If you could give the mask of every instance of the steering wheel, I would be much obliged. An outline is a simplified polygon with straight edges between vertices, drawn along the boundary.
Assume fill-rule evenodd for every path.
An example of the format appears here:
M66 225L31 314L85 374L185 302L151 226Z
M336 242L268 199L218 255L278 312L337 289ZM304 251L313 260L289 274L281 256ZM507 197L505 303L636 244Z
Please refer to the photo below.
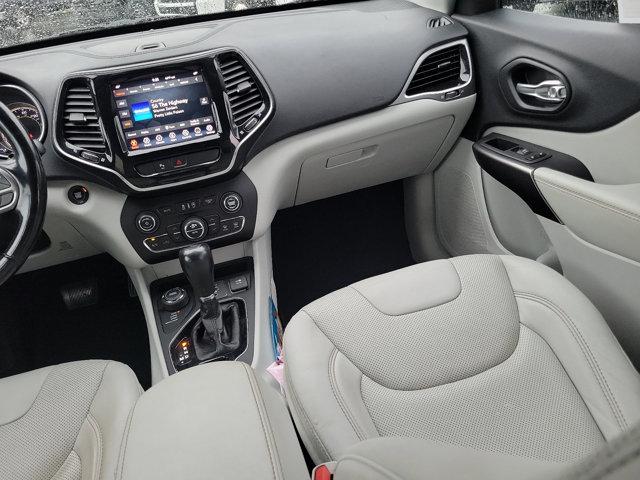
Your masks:
M13 147L13 154L0 156L0 286L12 277L27 259L41 233L46 208L47 194L46 177L37 148L20 122L4 104L0 102L0 127Z

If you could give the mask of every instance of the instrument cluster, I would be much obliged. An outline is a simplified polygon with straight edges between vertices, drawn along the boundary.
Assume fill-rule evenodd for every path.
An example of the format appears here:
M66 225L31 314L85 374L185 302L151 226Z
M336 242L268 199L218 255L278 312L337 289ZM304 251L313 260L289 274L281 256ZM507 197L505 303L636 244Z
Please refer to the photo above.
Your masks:
M4 103L20 121L31 138L42 142L46 134L46 118L42 106L35 96L25 89L17 85L9 84L2 84L0 87L0 102ZM12 151L12 147L4 133L0 131L0 155L9 155Z

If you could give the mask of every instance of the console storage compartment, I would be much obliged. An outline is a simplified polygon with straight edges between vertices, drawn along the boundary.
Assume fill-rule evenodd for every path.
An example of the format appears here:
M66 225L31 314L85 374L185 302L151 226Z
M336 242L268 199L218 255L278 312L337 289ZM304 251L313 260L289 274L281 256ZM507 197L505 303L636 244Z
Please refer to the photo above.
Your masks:
M257 377L251 367L241 362L219 362L194 367L167 378L143 394L133 410L119 465L118 480L175 480L181 478L192 480L219 478L255 480L259 478L290 479L301 480L309 476L294 429L283 399L278 392Z

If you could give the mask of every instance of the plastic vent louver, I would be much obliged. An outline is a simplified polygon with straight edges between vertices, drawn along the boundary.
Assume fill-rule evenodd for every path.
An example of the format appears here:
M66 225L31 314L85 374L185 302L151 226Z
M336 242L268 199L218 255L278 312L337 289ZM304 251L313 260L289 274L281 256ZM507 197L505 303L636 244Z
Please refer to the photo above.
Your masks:
M63 102L63 124L62 133L65 141L72 146L80 149L103 154L106 150L106 145L99 122L94 99L88 84L86 80L80 79L75 80L71 80L66 89Z
M416 71L406 91L407 96L424 93L441 91L458 86L461 82L461 57L464 47L461 45L454 45L433 53L424 59Z
M265 102L256 78L242 59L238 53L230 52L218 55L218 63L224 86L227 95L231 119L236 127L241 127L252 117L263 109Z
M437 28L445 26L452 24L452 21L446 17L442 16L444 17L438 17L430 18L427 22L428 29L429 28Z

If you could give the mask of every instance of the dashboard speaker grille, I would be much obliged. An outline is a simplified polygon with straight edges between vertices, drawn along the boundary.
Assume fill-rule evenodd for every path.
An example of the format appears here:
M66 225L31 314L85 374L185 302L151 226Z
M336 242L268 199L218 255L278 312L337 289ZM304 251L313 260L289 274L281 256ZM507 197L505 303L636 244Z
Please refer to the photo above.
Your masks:
M453 88L463 83L461 78L462 70L462 57L466 52L463 45L454 45L433 53L424 59L416 71L406 91L406 95L414 95L424 93L435 92Z
M77 148L93 152L102 153L106 152L106 146L95 105L95 100L87 81L83 79L75 79L69 81L64 92L62 119L62 132L65 142Z
M236 127L241 127L250 120L253 116L264 108L265 104L264 98L255 76L248 66L236 52L230 52L219 55L217 58L218 65L227 96L231 118Z

